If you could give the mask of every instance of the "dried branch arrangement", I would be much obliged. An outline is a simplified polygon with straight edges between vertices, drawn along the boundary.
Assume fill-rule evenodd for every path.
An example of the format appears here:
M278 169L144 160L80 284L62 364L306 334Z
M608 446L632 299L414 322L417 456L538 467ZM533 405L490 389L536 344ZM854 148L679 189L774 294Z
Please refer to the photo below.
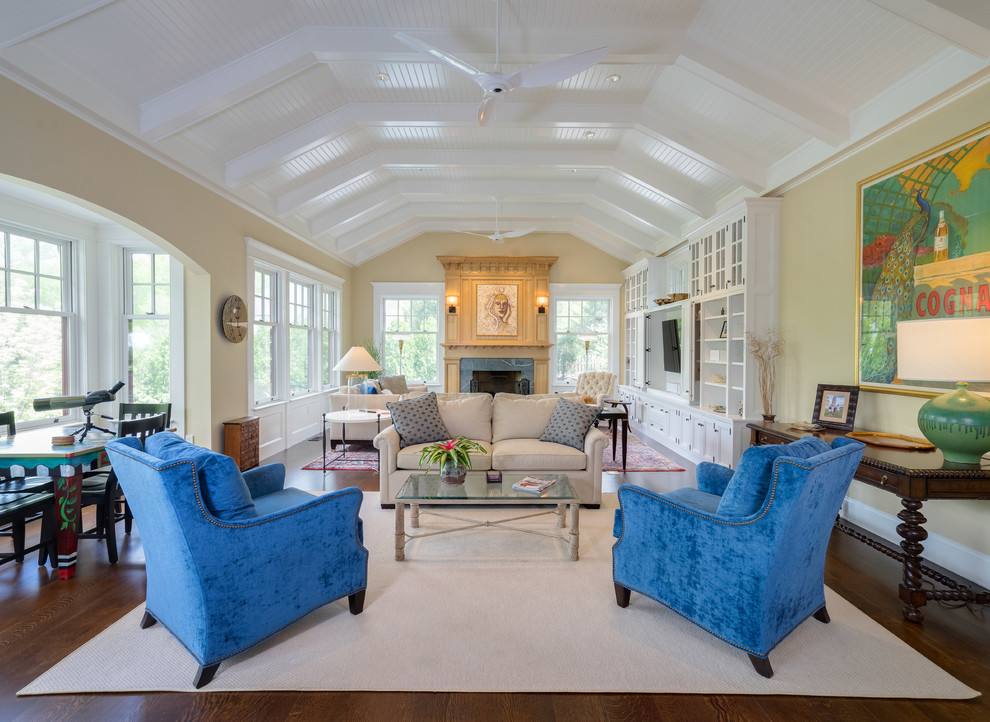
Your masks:
M776 360L783 355L784 347L784 342L782 338L774 328L770 327L758 334L748 334L748 343L750 351L757 362L759 386L764 416L773 416L773 398L776 381Z

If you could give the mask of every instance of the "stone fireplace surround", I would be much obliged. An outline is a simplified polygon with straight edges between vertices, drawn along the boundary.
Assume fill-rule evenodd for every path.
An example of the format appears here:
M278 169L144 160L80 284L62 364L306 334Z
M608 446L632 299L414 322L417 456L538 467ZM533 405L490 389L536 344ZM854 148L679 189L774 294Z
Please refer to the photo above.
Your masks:
M460 392L466 393L471 391L471 382L475 371L489 371L507 374L514 380L524 379L528 381L531 391L534 385L534 360L530 358L462 358L459 363L460 385Z

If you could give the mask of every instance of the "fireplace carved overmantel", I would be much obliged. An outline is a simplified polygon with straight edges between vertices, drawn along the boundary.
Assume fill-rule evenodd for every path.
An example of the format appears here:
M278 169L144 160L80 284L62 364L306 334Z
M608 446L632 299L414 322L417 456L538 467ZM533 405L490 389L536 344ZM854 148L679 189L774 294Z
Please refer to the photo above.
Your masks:
M551 344L549 340L548 314L539 310L537 297L549 297L549 272L557 257L531 256L437 256L444 269L446 295L458 298L453 312L446 312L446 340L444 344L445 390L453 393L461 390L460 359L491 358L532 358L534 363L533 392L547 394L549 387L549 364ZM479 309L485 310L483 295L493 287L505 288L509 297L515 296L515 307L512 311L512 324L509 329L486 335Z

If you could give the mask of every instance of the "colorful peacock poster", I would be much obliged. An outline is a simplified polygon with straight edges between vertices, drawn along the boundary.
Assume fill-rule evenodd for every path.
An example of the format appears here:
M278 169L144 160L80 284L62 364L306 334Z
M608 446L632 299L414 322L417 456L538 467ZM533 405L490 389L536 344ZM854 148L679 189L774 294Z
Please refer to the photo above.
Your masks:
M907 162L859 183L859 277L857 365L858 385L871 390L906 394L923 389L951 389L953 384L905 380L898 377L896 322L933 317L990 316L990 124ZM970 384L971 391L990 392L990 384Z

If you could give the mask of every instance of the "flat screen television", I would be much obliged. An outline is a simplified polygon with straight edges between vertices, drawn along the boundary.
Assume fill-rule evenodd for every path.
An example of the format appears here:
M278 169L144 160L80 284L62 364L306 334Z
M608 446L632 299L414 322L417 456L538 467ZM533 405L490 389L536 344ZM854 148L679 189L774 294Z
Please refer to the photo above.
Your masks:
M681 369L680 330L680 319L667 319L662 322L662 339L664 368L666 372L679 373Z

